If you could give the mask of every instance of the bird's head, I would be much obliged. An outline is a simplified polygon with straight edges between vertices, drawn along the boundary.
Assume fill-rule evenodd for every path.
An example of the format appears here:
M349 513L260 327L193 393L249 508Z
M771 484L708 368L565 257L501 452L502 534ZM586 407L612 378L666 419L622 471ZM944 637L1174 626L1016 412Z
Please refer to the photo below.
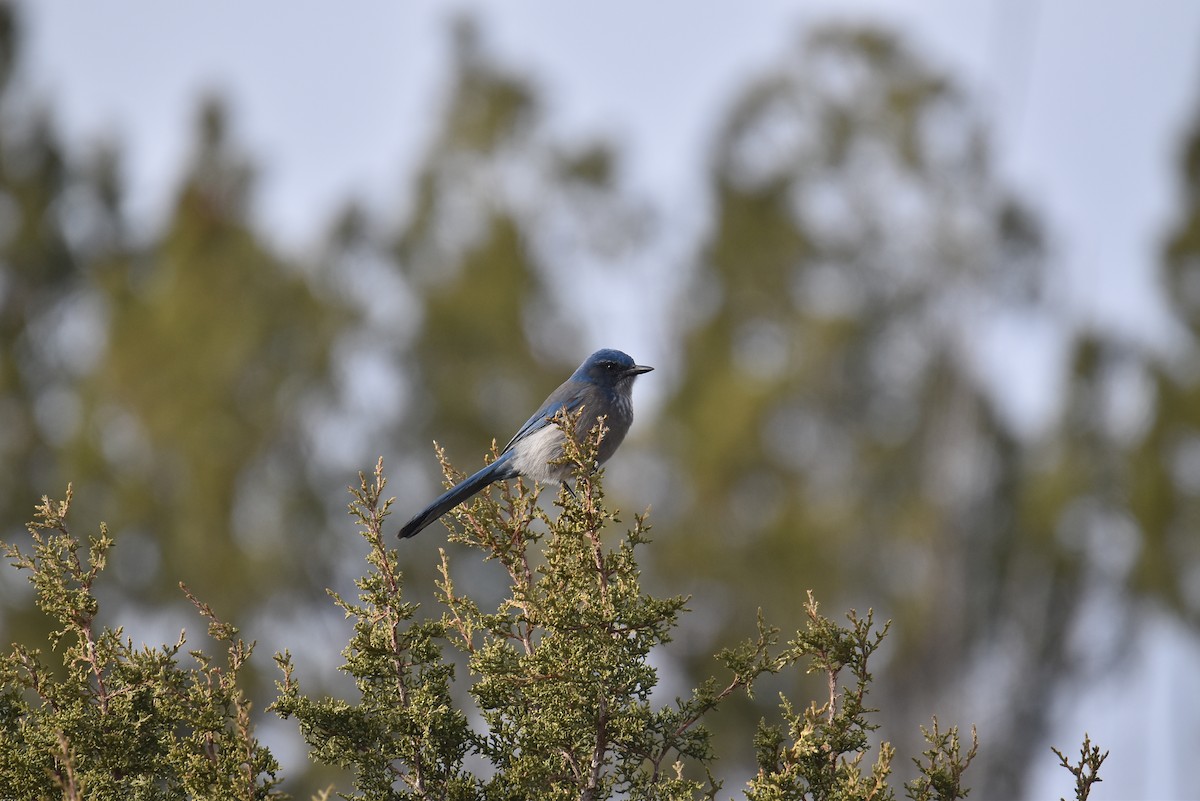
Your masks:
M586 381L600 386L613 387L633 380L636 376L653 370L651 366L639 365L626 353L613 349L603 349L595 352L583 362L572 377L575 380Z

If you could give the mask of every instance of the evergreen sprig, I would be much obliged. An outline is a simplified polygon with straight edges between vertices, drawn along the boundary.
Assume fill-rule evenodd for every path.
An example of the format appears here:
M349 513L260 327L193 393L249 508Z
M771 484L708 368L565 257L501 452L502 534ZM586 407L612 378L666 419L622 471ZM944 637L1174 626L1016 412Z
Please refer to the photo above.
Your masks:
M402 600L403 584L396 551L386 546L383 524L392 501L381 498L386 485L380 459L370 479L360 473L350 509L370 547L367 559L372 571L355 582L360 592L356 603L331 592L334 601L354 623L354 633L343 655L346 661L341 669L353 677L361 694L357 704L329 698L314 700L301 693L289 653L275 655L283 676L273 708L282 718L295 717L316 761L353 770L356 792L344 797L359 799L433 798L472 799L474 782L461 765L469 746L469 731L464 713L457 709L449 694L455 668L441 657L446 632L441 622L416 619L417 606Z
M425 616L405 598L397 550L387 548L384 523L389 511L382 461L352 489L351 509L370 548L355 600L330 594L354 625L342 670L354 678L359 692L355 701L304 696L287 652L275 656L282 673L272 711L296 719L316 761L352 770L354 787L343 798L376 801L407 799L493 800L626 798L677 801L715 797L720 790L706 717L734 692L751 693L763 675L801 668L824 678L824 697L800 707L781 695L780 723L761 722L755 740L759 770L744 791L749 801L892 801L893 747L884 741L871 763L870 661L889 629L851 611L845 626L826 618L809 592L806 626L780 648L779 632L759 617L757 635L716 655L726 677L706 680L688 696L662 704L652 652L667 645L688 598L651 596L642 589L636 551L651 540L644 514L621 534L619 517L606 504L596 453L607 432L602 420L581 442L568 437L561 460L572 467L573 486L558 489L555 516L536 505L538 490L516 482L454 511L451 536L502 566L509 586L494 611L456 589L445 549L437 585L438 617ZM181 667L186 638L155 648L135 648L121 630L101 626L95 586L114 543L103 526L84 546L65 525L72 491L61 502L43 498L30 529L32 550L3 545L12 566L29 573L37 607L55 623L48 642L62 664L53 668L41 651L17 644L0 658L0 798L125 799L277 799L278 764L253 735L251 704L239 682L254 647L187 589L183 591L226 654L219 660L198 649L186 651L196 666ZM974 728L965 751L956 728L942 729L935 717L914 779L903 786L912 801L950 801L968 796L962 777L979 750ZM1085 739L1078 763L1054 751L1076 778L1076 800L1085 801L1107 755ZM456 694L455 655L466 663L471 681ZM579 418L560 414L554 424L573 432ZM442 456L448 483L459 477Z
M1092 743L1089 735L1085 733L1080 752L1080 758L1078 762L1073 762L1058 749L1054 747L1051 749L1059 759L1060 765L1069 771L1075 778L1075 801L1087 801L1090 795L1092 786L1103 780L1099 778L1099 769L1109 754L1108 750L1101 753L1100 748Z
M853 611L848 614L850 627L839 626L820 613L818 604L809 591L805 607L807 625L790 642L777 661L777 668L806 663L808 672L824 677L827 694L819 705L815 700L800 712L786 696L781 696L782 726L761 722L755 738L759 770L748 786L747 797L753 801L781 801L795 799L890 799L894 796L887 783L895 750L886 742L880 745L878 757L869 770L864 770L869 733L878 727L866 717L872 710L864 703L871 679L867 662L886 636L887 624L877 631L873 629L873 613L860 617ZM843 675L848 672L851 681L844 681Z
M183 632L174 644L137 648L121 631L98 624L100 605L93 589L113 544L103 524L85 547L69 532L66 520L73 495L70 486L60 502L43 497L28 528L32 541L31 553L5 542L3 551L14 567L29 572L37 607L57 624L50 636L50 650L60 654L61 667L55 668L42 651L15 644L0 660L0 798L127 799L267 799L276 797L278 763L253 735L250 703L240 684L241 672L254 647L184 588L185 593L208 623L209 635L227 648L224 660L216 660L201 650L188 651L197 667L185 668L179 663L186 640Z

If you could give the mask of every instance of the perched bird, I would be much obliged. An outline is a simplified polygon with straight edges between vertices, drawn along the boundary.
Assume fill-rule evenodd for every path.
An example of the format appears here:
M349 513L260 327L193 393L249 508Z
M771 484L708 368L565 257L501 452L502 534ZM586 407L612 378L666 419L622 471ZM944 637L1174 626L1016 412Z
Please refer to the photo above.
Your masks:
M412 537L450 510L494 482L522 476L541 482L564 481L571 473L570 465L550 463L563 453L564 433L551 421L561 409L572 413L583 409L575 434L580 438L592 429L600 417L605 417L608 431L600 445L597 459L601 464L611 457L626 435L633 418L631 395L633 381L636 376L651 371L652 367L636 364L630 356L618 350L602 349L589 356L571 376L553 392L519 430L495 461L445 492L403 526L399 533L400 538Z

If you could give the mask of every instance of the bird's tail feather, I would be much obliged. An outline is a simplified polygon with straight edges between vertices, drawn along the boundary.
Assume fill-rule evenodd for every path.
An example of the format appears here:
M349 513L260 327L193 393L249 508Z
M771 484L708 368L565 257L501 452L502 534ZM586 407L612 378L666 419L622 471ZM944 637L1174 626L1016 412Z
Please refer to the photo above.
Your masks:
M445 492L403 526L399 532L399 538L410 538L435 521L448 511L471 497L495 481L514 477L515 473L510 464L512 453L506 453L498 459Z

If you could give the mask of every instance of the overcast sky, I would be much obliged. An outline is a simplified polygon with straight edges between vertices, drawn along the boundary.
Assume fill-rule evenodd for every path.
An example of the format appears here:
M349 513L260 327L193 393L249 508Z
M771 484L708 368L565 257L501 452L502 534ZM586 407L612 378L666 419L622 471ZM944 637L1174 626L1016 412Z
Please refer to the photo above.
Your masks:
M152 220L183 163L198 91L215 88L232 101L236 131L264 168L260 214L275 237L295 247L316 240L333 207L351 195L394 204L428 134L429 106L441 96L448 47L445 19L468 8L483 21L487 41L506 61L536 77L556 125L566 132L609 132L630 159L630 175L664 207L686 214L701 178L714 122L746 79L777 61L803 24L838 16L882 21L906 33L932 62L954 72L993 122L997 158L1004 173L1048 219L1062 259L1069 267L1079 308L1111 324L1142 326L1153 305L1150 262L1170 216L1178 142L1196 107L1200 4L1189 0L1126 2L1003 0L821 0L805 3L771 1L557 3L550 0L499 2L315 2L311 0L214 0L190 4L127 0L99 3L42 0L25 4L30 29L29 76L38 92L50 98L72 137L114 135L127 146L132 211Z
M125 154L131 213L150 224L160 219L190 143L198 92L216 90L231 102L236 136L264 170L259 186L260 218L278 244L299 249L318 240L333 210L350 196L395 208L429 131L430 106L442 96L448 52L445 20L467 8L481 21L486 44L508 64L535 78L558 131L608 134L622 147L633 183L667 212L666 225L693 226L713 126L739 87L777 61L804 25L832 18L881 21L901 31L935 64L955 74L993 125L994 152L1003 176L1048 221L1056 260L1068 268L1067 302L1074 317L1159 342L1166 337L1155 274L1161 240L1172 222L1182 138L1200 106L1200 3L1193 0L1055 0L816 0L806 3L754 0L569 3L552 0L503 2L219 0L188 4L158 0L40 0L22 3L27 23L26 83L53 108L67 137L80 145L104 136L117 139ZM1130 740L1103 743L1114 750L1098 798L1166 797L1181 791L1183 750ZM1141 732L1146 705L1178 710L1152 688L1181 685L1172 656L1155 652L1136 668L1143 674L1120 729ZM1068 775L1053 772L1036 790L1052 797L1069 794ZM1068 722L1103 736L1084 714ZM1082 732L1069 729L1061 746L1072 751ZM1133 678L1109 689L1128 698ZM1199 736L1193 720L1187 742L1194 751Z

